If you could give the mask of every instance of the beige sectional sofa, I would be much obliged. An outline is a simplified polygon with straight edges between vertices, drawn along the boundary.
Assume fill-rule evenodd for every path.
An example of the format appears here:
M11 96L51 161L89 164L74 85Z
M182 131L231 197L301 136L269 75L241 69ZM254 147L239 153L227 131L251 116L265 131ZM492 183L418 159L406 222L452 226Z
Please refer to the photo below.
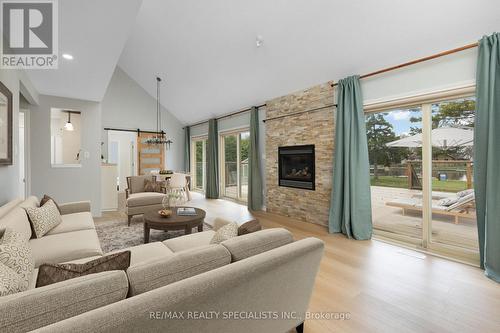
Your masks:
M89 275L38 288L31 286L29 290L0 298L0 332L23 332L35 330L45 332L285 332L301 324L304 320L303 314L307 309L323 248L322 241L312 238L296 241L286 229L277 228L259 231L229 239L219 244L209 244L216 231L207 231L158 242L145 244L126 249L131 251L131 264L127 271L112 271ZM61 232L30 240L38 265L45 261L83 263L102 255L94 227L85 222L86 216L91 220L88 202L62 205L67 226L59 228ZM16 208L37 203L36 197L23 202L9 203L10 210L0 206L0 228L7 226L27 229ZM196 314L212 314L212 318L199 319ZM45 238L49 239L43 247L40 242Z

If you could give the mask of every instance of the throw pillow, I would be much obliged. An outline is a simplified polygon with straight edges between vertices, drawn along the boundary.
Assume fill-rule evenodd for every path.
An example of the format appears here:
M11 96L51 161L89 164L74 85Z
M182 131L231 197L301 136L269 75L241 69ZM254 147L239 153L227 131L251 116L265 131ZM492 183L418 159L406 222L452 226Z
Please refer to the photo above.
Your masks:
M144 192L163 192L162 189L162 184L153 180L146 179L144 182Z
M11 269L4 264L0 263L0 296L4 296L17 293L18 292L25 291L20 287L21 283L21 277Z
M49 199L42 207L32 208L25 208L33 228L36 238L40 238L53 228L62 222L62 219L58 209L53 201Z
M445 198L438 201L438 205L447 207L452 205L458 202L459 198L457 197L452 197L450 198Z
M466 189L468 190L464 190L456 193L456 196L459 198L461 198L471 194L472 193L474 193L474 189Z
M238 236L239 236L255 232L263 229L258 220L259 219L254 219L249 221L248 221L240 225L238 229Z
M6 266L19 275L20 279L19 286L20 291L27 290L34 270L34 258L32 250L27 241L24 235L9 228L6 228L0 241L0 263Z
M59 206L55 200L49 196L45 194L41 200L39 206L41 207L50 200L52 200L60 213L61 213L61 210Z
M125 251L108 255L88 262L83 264L75 264L71 263L63 264L42 264L39 268L36 285L36 287L40 287L78 277L90 274L116 270L126 270L130 265L131 251Z
M216 232L210 242L210 244L218 244L224 241L234 237L238 236L238 224L234 222L225 225L216 231Z

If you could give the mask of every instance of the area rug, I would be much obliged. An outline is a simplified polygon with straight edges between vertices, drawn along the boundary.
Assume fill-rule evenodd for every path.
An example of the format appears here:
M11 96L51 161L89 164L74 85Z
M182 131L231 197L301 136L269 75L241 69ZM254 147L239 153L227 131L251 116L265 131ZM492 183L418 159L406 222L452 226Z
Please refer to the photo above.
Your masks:
M118 219L96 222L96 228L97 232L103 252L107 253L114 250L118 250L142 244L144 243L143 227L142 218L135 218L131 225L127 226L126 219ZM184 230L172 231L150 230L150 242L162 241L185 235ZM204 223L203 228L204 231L211 229L210 225ZM193 228L192 233L197 232L197 228Z

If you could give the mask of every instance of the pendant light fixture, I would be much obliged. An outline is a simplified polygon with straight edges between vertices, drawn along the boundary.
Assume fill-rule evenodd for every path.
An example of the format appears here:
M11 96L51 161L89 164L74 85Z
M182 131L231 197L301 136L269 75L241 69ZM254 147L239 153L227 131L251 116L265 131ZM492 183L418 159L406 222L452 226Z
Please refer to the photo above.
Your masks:
M170 148L170 144L173 143L170 139L166 138L166 134L161 128L161 115L160 92L160 85L161 81L162 81L160 77L156 77L157 91L156 115L157 124L156 131L154 136L147 139L145 143L152 145L165 145L167 150Z
M74 131L74 127L72 123L71 122L71 113L70 111L66 111L68 112L68 120L66 124L64 126L64 130L69 131Z

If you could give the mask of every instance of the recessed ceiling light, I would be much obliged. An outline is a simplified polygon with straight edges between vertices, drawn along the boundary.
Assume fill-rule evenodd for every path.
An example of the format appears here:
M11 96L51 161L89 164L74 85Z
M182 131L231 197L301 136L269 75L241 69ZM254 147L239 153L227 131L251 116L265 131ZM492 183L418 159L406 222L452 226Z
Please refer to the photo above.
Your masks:
M256 47L261 47L263 45L264 41L263 37L260 35L259 34L256 38Z
M70 54L64 53L66 54L62 54L62 57L65 59L69 60L73 60L73 56Z

